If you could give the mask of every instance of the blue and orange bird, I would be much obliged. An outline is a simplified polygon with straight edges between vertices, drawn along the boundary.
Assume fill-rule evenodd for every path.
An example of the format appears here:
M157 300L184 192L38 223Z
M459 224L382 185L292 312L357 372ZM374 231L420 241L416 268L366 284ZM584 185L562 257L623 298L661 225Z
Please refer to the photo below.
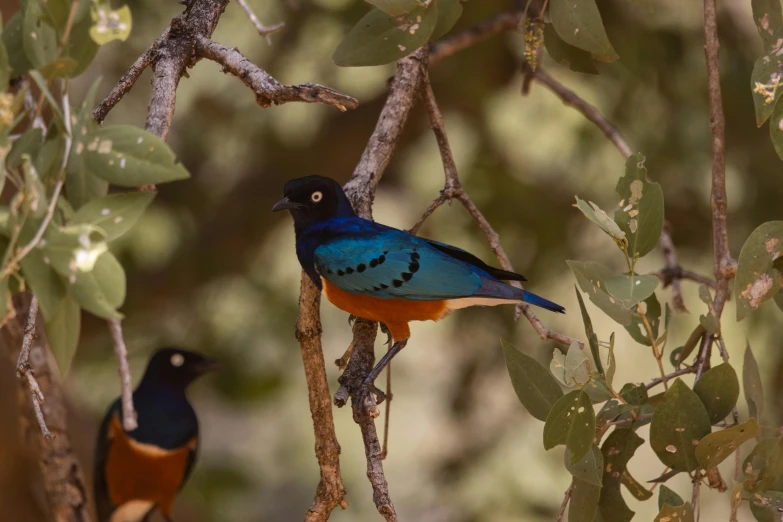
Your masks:
M365 380L363 393L374 388L373 383L383 368L406 344L410 335L409 321L441 320L453 310L473 306L487 306L524 302L563 314L564 307L502 281L526 281L522 275L489 266L477 257L459 248L413 235L357 216L340 185L332 179L320 176L309 176L291 180L284 186L284 198L273 206L273 211L289 210L294 220L296 251L301 266L331 303L354 316L376 321L385 325L394 343Z
M134 404L138 417L138 428L127 433L123 428L121 403L119 397L109 408L99 430L96 450L94 484L94 490L99 522L146 522L157 507L166 520L171 521L175 497L188 478L195 464L198 449L199 429L197 417L185 394L187 386L200 376L216 367L216 362L197 353L177 348L164 348L155 352L149 362L142 380L133 394Z

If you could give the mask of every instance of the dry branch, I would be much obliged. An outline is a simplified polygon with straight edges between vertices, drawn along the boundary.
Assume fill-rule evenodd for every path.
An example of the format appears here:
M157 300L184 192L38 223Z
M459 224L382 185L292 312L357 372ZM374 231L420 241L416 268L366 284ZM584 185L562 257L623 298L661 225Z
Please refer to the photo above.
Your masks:
M205 37L196 36L196 47L198 54L221 65L224 72L228 72L237 77L256 94L256 101L262 108L294 101L313 103L321 103L333 106L344 112L348 109L356 109L359 100L318 84L282 85L264 70L258 67L240 53L237 49L224 46Z
M271 40L270 35L282 29L286 25L282 22L269 26L265 26L262 24L249 5L246 0L235 0L242 8L251 22L262 37L266 39L267 43L271 45Z
M120 319L115 319L108 322L109 328L113 341L114 349L118 365L118 373L120 377L121 391L121 402L123 421L123 428L127 431L132 431L138 428L137 416L133 402L133 395L132 378L127 358L127 350L123 336L122 323Z
M429 63L432 65L451 55L482 42L502 32L514 30L518 27L522 14L505 12L496 15L474 26L447 38L429 45Z

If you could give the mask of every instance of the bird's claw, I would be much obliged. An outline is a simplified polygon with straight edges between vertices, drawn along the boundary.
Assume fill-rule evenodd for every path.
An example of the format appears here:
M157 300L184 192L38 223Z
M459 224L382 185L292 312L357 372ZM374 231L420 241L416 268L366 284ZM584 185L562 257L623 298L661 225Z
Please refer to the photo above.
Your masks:
M387 335L387 340L385 344L390 347L391 347L393 342L393 338L389 328L382 322L380 322L379 325L381 332Z
M358 406L359 413L366 413L373 418L377 418L380 414L376 406L380 404L386 399L386 395L371 382L365 380L360 387L356 399ZM369 400L369 395L371 392L375 397L375 401Z
M354 322L357 320L357 316L350 314L348 318L348 322L349 326L353 327Z

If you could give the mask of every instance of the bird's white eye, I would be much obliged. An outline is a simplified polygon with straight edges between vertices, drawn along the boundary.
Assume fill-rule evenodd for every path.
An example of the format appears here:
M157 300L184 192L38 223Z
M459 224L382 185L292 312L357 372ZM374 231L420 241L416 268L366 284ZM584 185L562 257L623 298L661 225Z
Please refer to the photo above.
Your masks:
M317 203L321 201L323 197L323 196L322 192L318 191L314 191L311 196L311 200L315 203Z
M172 355L170 359L170 363L175 367L181 367L184 363L184 356L181 354L177 353L177 354Z

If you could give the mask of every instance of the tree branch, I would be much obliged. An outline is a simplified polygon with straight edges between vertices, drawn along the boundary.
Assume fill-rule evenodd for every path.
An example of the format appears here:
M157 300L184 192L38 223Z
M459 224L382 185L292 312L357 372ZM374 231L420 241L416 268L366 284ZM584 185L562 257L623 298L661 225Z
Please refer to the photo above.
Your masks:
M522 12L505 12L496 15L474 26L454 35L429 45L429 64L433 65L445 58L465 49L471 47L488 39L502 32L510 30L516 30L522 16Z
M265 38L268 44L271 45L271 40L270 35L280 30L284 27L285 23L281 22L268 27L263 25L250 7L246 0L235 0L243 9L250 20L261 36Z
M38 461L44 488L54 522L87 522L91 521L86 482L68 436L67 417L62 389L55 369L56 365L49 350L42 324L35 321L38 306L31 301L26 307L23 296L14 298L16 317L9 321L0 333L4 347L12 360L23 362L28 370L24 373L26 379L20 380L19 395L20 408L27 422L22 424L22 440L32 440L37 447ZM33 394L33 401L29 400L28 392ZM42 423L46 418L46 430Z
M311 103L321 103L333 106L344 112L348 109L355 109L358 105L358 101L354 98L317 84L306 84L290 86L281 84L265 71L255 65L236 49L227 47L202 36L196 36L196 49L198 54L221 65L224 72L228 72L239 78L247 86L255 92L258 105L265 108L274 104L278 105L288 102L297 101Z
M109 329L113 339L114 349L117 360L121 386L121 402L123 422L123 428L127 431L132 431L138 428L137 415L134 407L133 398L133 393L132 378L127 358L127 350L123 335L122 322L118 319L108 321Z
M305 522L325 522L338 504L347 509L346 492L341 478L339 457L341 449L335 433L331 400L321 341L320 302L320 292L307 275L302 272L299 306L299 313L296 325L296 336L301 348L311 414L313 421L315 436L315 452L320 468L321 477L314 500L305 515Z

